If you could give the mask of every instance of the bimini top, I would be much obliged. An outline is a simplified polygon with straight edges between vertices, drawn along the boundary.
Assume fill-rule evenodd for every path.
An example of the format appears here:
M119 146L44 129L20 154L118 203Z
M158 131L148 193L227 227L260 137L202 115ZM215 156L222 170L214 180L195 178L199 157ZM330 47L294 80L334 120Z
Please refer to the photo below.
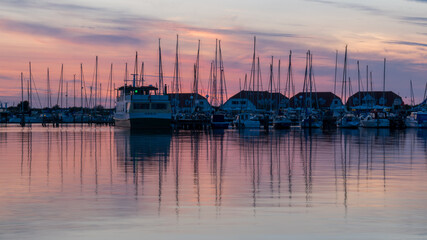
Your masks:
M118 89L119 92L123 94L124 93L127 95L150 95L150 91L157 91L158 89L158 88L151 85L149 86L144 86L138 87L128 86L126 85L119 88Z

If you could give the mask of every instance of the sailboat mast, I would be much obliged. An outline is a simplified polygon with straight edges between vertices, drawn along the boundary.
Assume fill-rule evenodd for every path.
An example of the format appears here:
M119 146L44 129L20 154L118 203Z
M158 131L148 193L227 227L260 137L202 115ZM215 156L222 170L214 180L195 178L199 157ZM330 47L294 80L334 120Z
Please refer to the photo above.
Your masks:
M159 80L159 96L162 92L164 94L165 92L163 88L164 87L163 84L163 75L162 64L161 47L160 43L161 39L159 37L159 64L158 73L159 77L158 82Z
M196 97L198 93L199 75L200 65L199 66L200 55L199 57L200 53L200 40L198 40L198 44L197 59L196 64L197 68L196 71L197 69L196 80L197 80L196 85Z
M33 107L32 106L32 73L31 62L29 62L29 100L28 98L29 102L29 108Z
M386 58L384 58L384 62L383 77L383 95L382 93L383 97L382 95L383 101L383 108L385 105L385 89L386 79L385 81L386 75Z
M198 91L199 72L199 63L200 45L200 40L198 40L198 48L197 53L196 62L194 66L194 74L193 91L193 99L194 105L195 105L197 101Z
M365 96L366 102L366 107L368 107L368 101L367 97L369 94L369 68L367 64L366 67L366 92Z
M213 105L214 98L213 95L214 97L213 86L213 67L214 61L211 61L210 64L209 82L209 93L211 98L210 99L210 104Z
M51 95L50 90L51 92L50 87L50 79L49 72L49 68L47 68L47 94L46 98L47 102L47 108L50 108L51 107L50 104L51 106L50 101L50 93Z
M94 107L98 106L97 105L97 94L98 90L97 92L98 84L98 56L96 56L96 62L95 77L95 92Z
M423 97L423 101L426 99L427 95L427 82L426 82L424 96Z
M179 38L177 34L176 43L176 50L175 63L174 76L173 81L175 97L174 105L173 110L174 108L174 113L177 113L178 111L179 99L178 101L179 86L179 58L178 54L179 46Z
M290 51L289 56L289 60L287 76L287 84L286 82L287 86L284 88L289 90L288 98L290 99L291 97L291 87L293 87L293 83L291 83L292 81L292 51ZM286 96L286 92L285 90L285 94Z
M100 83L99 86L100 87L99 90L99 97L98 95L99 99L99 104L101 107L102 103L102 83Z
M176 48L176 52L175 65L175 92L177 95L180 91L179 84L179 57L178 53L179 49L179 38L177 34Z
M245 73L245 78L244 83L243 90L246 90L247 86L247 73Z
M109 89L110 87L109 98L109 108L112 109L112 97L113 87L112 83L113 75L113 63L111 63L110 72L110 79L109 79L110 81L109 86L110 84Z
M347 46L346 44L345 51L344 63L343 70L343 74L342 91L342 95L341 93L342 101L345 102L346 102L347 92Z
M280 75L281 71L281 61L279 58L278 63L278 86L277 84L278 91L276 91L280 93L281 88L280 84L281 85L280 83L281 79L280 80L281 76L280 77L281 73Z
M27 85L27 96L28 106L29 106L30 92L30 81L28 80L26 81Z
M66 99L66 103L65 108L68 108L68 82L66 82L66 91L65 95Z
M358 73L358 93L359 103L359 107L361 104L361 83L360 68L359 61L357 61Z
M414 93L413 89L412 80L410 80L410 87L411 101L411 106L413 107L415 104Z
M80 65L80 86L81 84L80 89L80 93L81 97L80 95L81 105L81 110L83 113L83 71L82 62Z
M77 106L76 105L76 91L75 87L76 81L76 76L74 73L73 86L73 107Z
M336 50L336 57L335 66L335 70L334 85L334 96L336 93L336 88L337 76L337 72L338 56L338 50Z
M61 68L60 83L60 97L61 95L60 104L60 108L64 107L63 106L63 64L61 64Z
M144 62L141 62L141 66L140 77L140 83L141 85L139 86L144 86ZM159 86L159 90L161 87L162 86Z
M257 90L253 89L253 91L256 91L255 100L254 102L258 103L260 91L260 79L261 75L260 64L260 60L258 55L257 60ZM262 79L261 81L261 91L262 89Z
M272 100L273 84L273 56L271 57L270 72L270 112L272 109Z
M309 51L307 51L306 56L306 65L304 79L303 87L304 99L304 107L307 108L307 98L308 86L307 82L308 74L309 55Z
M214 105L218 105L218 97L217 80L217 67L218 49L218 39L216 39L215 57L214 64L213 81L214 99Z
M224 102L224 97L223 99L224 89L223 69L222 62L222 57L221 44L221 40L219 40L219 52L220 68L220 100L221 98L220 104L221 106Z
M250 82L251 80L253 84L253 88L252 91L255 91L255 68L256 62L255 64L256 52L256 36L254 36L254 46L253 51L254 49L253 54L253 60L251 72L251 77ZM250 89L250 85L249 83L249 87Z
M23 113L24 98L23 89L23 74L21 71L21 113Z
M309 52L309 76L310 92L310 110L312 107L312 89L313 85L312 82L312 56L310 50Z
M370 84L372 96L373 98L373 86L372 79L373 79L372 75L372 71L370 71Z

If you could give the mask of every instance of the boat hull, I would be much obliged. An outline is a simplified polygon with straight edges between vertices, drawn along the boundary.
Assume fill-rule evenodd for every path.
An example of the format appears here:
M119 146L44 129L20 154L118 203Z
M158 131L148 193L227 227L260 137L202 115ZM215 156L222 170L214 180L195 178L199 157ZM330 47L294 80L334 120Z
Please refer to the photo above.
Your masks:
M415 128L419 127L418 121L410 119L406 119L405 122L405 126L408 128Z
M211 125L212 129L228 129L230 124L229 122L211 122Z
M372 119L368 120L362 120L360 124L361 124L362 127L367 128L389 128L390 126L390 121L387 119Z
M115 119L115 126L118 127L128 128L135 129L170 129L171 127L171 119L157 118L135 118L131 119Z
M282 122L273 122L273 127L276 129L290 129L292 124L292 122L290 121L286 121Z
M360 122L358 121L348 121L346 122L344 121L337 123L338 127L343 128L356 129L360 126Z
M261 126L259 121L252 121L248 120L250 121L245 121L237 122L236 125L237 128L242 128L240 129L247 128L260 128L260 126Z
M322 128L323 123L321 121L313 119L307 118L308 119L303 119L301 122L301 127L304 128Z

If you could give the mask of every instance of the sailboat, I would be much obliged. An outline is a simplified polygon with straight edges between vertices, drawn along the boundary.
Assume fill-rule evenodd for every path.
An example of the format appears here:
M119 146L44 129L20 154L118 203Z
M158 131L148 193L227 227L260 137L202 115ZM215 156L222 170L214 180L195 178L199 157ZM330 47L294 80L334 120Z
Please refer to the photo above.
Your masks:
M276 115L273 120L273 127L276 129L289 129L292 125L292 121L285 115Z
M283 113L280 108L280 98L277 103L278 109L277 114L274 116L273 121L273 127L276 129L288 129L292 126L292 122L288 117L288 116ZM280 69L281 71L280 65L280 61L279 59L278 66L278 89L280 93ZM273 72L272 67L273 61L271 65L270 77L270 81L271 93L272 91L272 78ZM291 52L289 56L289 61L288 76L290 76L291 58ZM288 80L290 86L290 81L293 81L289 78L288 77L286 84L287 87L288 85ZM289 92L291 92L291 90L289 87ZM286 91L285 89L285 93L286 95ZM272 98L270 101L272 102Z
M310 52L309 50L307 53L306 62L306 66L304 84L304 99L305 111L305 115L301 122L301 127L304 128L321 128L323 125L323 123L319 116L318 117L314 110L313 112L313 105L312 107L313 102L312 100L313 94L312 90L314 83L313 84L312 60L312 56ZM309 100L309 106L307 106L307 100ZM316 104L317 102L317 97L316 99Z
M367 116L361 119L361 126L365 128L389 128L390 126L390 121L387 117L386 113L387 112L374 110L375 111L370 112ZM384 65L383 86L383 100L385 100L385 75L386 59L384 59ZM383 109L384 107L384 102L383 104Z
M360 119L357 117L352 113L345 113L337 122L337 126L341 128L358 128L360 124ZM343 72L342 91L342 98L345 102L347 95L347 45L345 49L344 64ZM360 93L360 78L359 61L357 62L358 66L358 70L359 90L359 95ZM348 88L349 96L351 93L351 85L350 80L349 78L348 84Z
M341 128L358 128L360 124L360 119L353 114L351 113L347 113L341 118L337 121L337 126Z
M234 126L235 124L236 128L260 128L261 124L259 120L256 115L247 112L243 112L243 113L238 114L235 121L234 122Z
M216 42L220 45L215 50L215 56L219 56L219 62L220 80L219 99L220 101L219 106L222 107L224 103L224 94L225 92L226 96L227 99L227 95L225 79L224 68L222 55L221 44L221 40L220 40ZM230 123L231 122L227 121L225 112L221 111L217 111L211 115L211 128L214 129L225 129L229 128ZM212 87L216 88L217 70L218 65L217 62L217 57L215 57L215 65L214 63L215 68L213 72L212 71L214 83ZM215 94L213 98L217 98L216 95L218 93L216 89L213 89ZM197 57L197 71L198 69L198 61L199 57ZM199 50L198 53L199 55ZM198 74L197 77L198 79Z

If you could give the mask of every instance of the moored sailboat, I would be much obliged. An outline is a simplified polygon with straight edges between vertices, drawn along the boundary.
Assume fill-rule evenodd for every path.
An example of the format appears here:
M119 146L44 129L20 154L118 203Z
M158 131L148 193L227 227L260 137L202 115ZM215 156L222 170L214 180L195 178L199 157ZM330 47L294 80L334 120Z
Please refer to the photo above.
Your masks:
M337 121L337 126L341 128L358 128L360 124L360 119L358 118L353 114L345 114L342 118Z

